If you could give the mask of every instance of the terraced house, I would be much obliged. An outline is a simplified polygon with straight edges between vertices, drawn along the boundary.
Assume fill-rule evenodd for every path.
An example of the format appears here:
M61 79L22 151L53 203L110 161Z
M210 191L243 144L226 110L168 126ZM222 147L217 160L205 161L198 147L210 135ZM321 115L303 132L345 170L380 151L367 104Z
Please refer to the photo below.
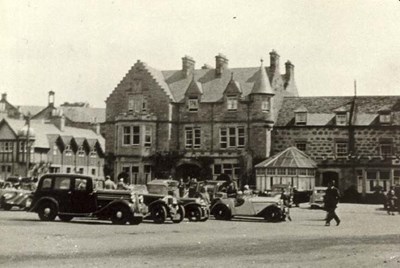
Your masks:
M182 66L181 70L163 71L151 67L138 60L106 99L106 121L101 128L106 140L106 151L113 163L115 177L122 173L126 174L131 183L144 183L151 178L168 175L161 172L159 163L170 163L172 174L177 178L195 177L199 179L217 178L221 173L245 180L252 171L254 159L264 159L269 156L271 145L271 130L285 96L298 96L294 78L294 65L289 61L285 63L285 73L281 74L279 68L280 56L273 50L270 54L270 67L264 67L262 62L258 67L238 68L229 68L227 57L220 54L215 57L215 67L205 65L200 69L195 69L195 59L188 56L182 57Z
M400 96L366 96L344 97L333 96L333 97L286 97L279 112L272 136L272 152L277 153L291 146L295 146L304 152L317 162L318 168L316 176L316 185L326 185L329 180L334 179L342 191L352 188L365 195L374 191L378 185L385 191L392 185L400 184Z

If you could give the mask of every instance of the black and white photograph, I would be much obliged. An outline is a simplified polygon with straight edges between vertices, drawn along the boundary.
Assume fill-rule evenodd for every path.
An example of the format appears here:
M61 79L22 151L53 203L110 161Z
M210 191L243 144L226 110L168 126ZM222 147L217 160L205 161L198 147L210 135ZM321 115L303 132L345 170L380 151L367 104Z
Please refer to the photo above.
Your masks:
M400 267L400 0L360 0L344 1L322 0L203 0L71 0L0 0L0 226L0 267L364 267Z

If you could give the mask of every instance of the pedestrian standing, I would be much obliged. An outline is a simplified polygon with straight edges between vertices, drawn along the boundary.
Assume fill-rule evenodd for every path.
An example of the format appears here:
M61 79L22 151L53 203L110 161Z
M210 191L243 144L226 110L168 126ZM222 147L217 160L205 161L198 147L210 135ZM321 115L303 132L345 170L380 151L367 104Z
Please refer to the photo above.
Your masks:
M182 177L179 181L178 187L179 191L179 197L184 197L186 190L186 185L183 180Z
M111 180L110 176L107 175L106 178L104 185L104 187L105 189L114 190L117 188L116 184Z
M394 213L396 209L395 209L397 198L395 194L394 188L392 185L386 195L387 203L387 213L390 215L395 215L395 213Z
M325 226L330 226L330 222L333 218L336 222L336 225L339 225L341 221L340 220L335 211L340 197L339 191L336 187L332 186L334 185L334 181L332 181L328 183L328 187L325 194L324 198L324 202L325 210L327 211L326 222Z

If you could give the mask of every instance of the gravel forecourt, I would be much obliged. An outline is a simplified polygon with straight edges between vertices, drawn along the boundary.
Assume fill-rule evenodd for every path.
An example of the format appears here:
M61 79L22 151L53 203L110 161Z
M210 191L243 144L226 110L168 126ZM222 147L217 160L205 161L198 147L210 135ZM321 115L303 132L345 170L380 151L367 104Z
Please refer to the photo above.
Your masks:
M100 221L81 218L68 223L58 221L50 222L40 222L36 214L19 211L0 211L0 267L400 267L400 215L390 216L379 205L340 204L337 212L342 221L339 227L334 223L329 227L324 226L325 211L319 210L312 210L304 203L300 208L291 209L292 222L268 223L259 218L235 218L230 221L218 221L211 219L206 222L196 223L185 221L179 224L168 223L159 225L146 221L139 225L115 226L106 221Z

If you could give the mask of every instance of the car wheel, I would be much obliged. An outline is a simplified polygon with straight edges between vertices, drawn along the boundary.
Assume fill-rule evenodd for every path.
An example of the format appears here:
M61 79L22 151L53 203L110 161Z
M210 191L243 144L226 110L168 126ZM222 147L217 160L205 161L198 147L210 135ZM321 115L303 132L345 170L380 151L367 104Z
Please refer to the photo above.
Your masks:
M177 211L178 216L177 217L176 219L172 219L173 223L178 223L182 222L185 216L185 208L181 205L179 205L179 207Z
M188 210L188 214L187 216L190 222L191 221L200 221L201 219L202 212L200 207L193 207Z
M123 225L127 223L131 216L128 208L124 206L117 206L112 209L111 220L111 222L114 224Z
M45 221L52 221L56 218L58 211L57 212L57 207L54 203L50 202L44 202L39 206L38 213L40 220Z
M214 217L218 220L230 220L232 217L231 211L227 207L220 205L214 209L214 214L213 212Z
M282 220L282 210L277 207L270 207L266 212L266 213L264 217L265 220L273 222L277 222Z
M66 222L68 222L72 220L73 218L73 216L67 215L58 215L58 217L61 221Z
M9 204L3 203L2 206L3 209L7 211L11 210L11 209L13 206Z
M154 223L161 224L165 222L167 214L166 208L162 205L157 205L155 206L154 206L151 212L151 217L154 222Z

